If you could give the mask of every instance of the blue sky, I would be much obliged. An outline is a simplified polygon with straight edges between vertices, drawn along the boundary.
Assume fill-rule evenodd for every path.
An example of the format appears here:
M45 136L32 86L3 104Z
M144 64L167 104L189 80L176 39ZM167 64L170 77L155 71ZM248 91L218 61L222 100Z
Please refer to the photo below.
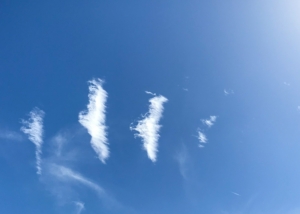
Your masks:
M300 214L300 59L300 4L297 0L211 1L176 0L170 1L104 1L100 0L80 1L14 1L2 0L0 4L0 183L0 213L82 214L86 213L165 214L197 213L226 214Z

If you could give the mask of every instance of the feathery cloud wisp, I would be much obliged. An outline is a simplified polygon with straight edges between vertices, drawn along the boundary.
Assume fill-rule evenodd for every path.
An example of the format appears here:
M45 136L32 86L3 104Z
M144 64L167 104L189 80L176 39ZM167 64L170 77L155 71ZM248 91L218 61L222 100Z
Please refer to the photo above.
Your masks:
M199 131L198 132L198 139L200 143L207 143L207 138L205 134L203 132ZM203 147L201 144L198 146Z
M76 214L80 214L85 208L85 206L83 202L79 201L75 201L74 203L76 207Z
M43 118L45 113L41 110L38 108L34 108L29 114L29 119L27 120L23 120L20 122L24 125L21 127L21 131L27 135L29 140L36 145L36 151L35 153L36 155L36 160L37 174L41 174L41 156L42 152L43 136Z
M163 96L159 95L154 97L149 100L150 104L149 108L149 112L145 115L143 119L139 121L136 127L130 127L131 130L134 130L138 132L135 136L141 137L143 142L144 149L147 151L148 157L149 157L151 161L155 162L157 157L158 146L159 132L161 126L159 123L160 120L164 109L163 104L169 100Z
M234 94L234 91L230 89L229 90L225 89L224 90L224 95L226 96Z
M101 187L83 176L67 167L55 164L53 164L51 165L51 169L50 171L52 175L54 175L62 181L69 182L78 182L85 186L86 186L93 190L101 196L102 196L106 193L105 192L102 187Z
M106 111L105 112L106 107L105 105L107 98L107 93L102 87L103 80L99 79L94 79L89 82L89 103L87 106L87 111L81 111L79 114L79 122L82 126L86 128L91 137L91 143L92 147L97 154L100 160L104 163L109 156L109 152L108 145L105 121L106 117L105 115Z
M210 118L208 119L203 119L200 121L204 122L202 123L208 126L209 128L214 125L215 121L216 123L217 116L210 116Z
M2 139L14 141L22 141L22 137L19 133L12 131L4 130L0 130L0 138Z

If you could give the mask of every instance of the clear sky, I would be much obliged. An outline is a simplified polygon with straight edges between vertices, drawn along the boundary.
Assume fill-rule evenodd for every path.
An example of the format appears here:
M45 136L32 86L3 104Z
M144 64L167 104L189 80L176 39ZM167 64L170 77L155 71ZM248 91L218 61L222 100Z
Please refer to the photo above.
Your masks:
M150 1L58 0L46 1L28 0L1 0L0 6L0 213L53 214L183 214L300 214L300 7L298 0L263 0L229 1L179 0Z

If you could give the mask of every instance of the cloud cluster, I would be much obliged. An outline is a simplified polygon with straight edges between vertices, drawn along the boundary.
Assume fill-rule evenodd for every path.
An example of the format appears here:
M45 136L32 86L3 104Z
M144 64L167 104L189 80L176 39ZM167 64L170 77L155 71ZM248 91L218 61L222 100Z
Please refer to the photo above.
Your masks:
M207 143L208 140L205 133L201 130L198 127L198 133L197 137L199 141L199 147L202 148L205 146L203 144ZM215 123L217 119L217 116L213 116L215 115L211 116L210 115L209 119L201 119L202 123L209 128L211 128Z
M89 102L87 106L87 110L79 112L79 122L82 126L86 128L91 137L91 143L92 147L97 154L100 160L104 163L109 156L109 152L107 136L106 130L107 128L105 124L106 117L105 112L106 114L106 108L107 92L103 89L102 85L103 81L100 79L94 79L89 82Z
M134 127L130 127L130 129L139 132L134 136L141 137L143 142L143 146L146 151L148 156L151 161L155 162L157 158L158 144L158 140L160 136L159 133L161 126L159 123L160 120L164 109L163 104L169 100L163 96L159 95L154 97L149 100L150 104L148 113L146 114L142 120L138 121L138 124ZM145 93L149 94L151 93L147 92Z
M41 174L42 169L41 168L41 156L42 152L43 136L43 120L45 113L41 110L38 108L34 108L29 114L29 119L27 120L23 120L20 122L24 125L21 127L21 131L27 135L29 140L36 145L36 151L35 153L36 155L36 160L37 174Z

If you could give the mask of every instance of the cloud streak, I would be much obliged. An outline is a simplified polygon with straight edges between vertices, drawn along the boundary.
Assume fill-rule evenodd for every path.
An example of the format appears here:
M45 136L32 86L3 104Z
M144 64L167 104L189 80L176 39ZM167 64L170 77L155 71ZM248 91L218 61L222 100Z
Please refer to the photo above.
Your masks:
M152 162L155 162L157 158L158 146L158 140L160 136L159 133L161 126L159 123L160 120L164 109L163 104L169 100L163 96L159 95L152 98L148 101L150 102L149 111L144 117L142 120L138 121L138 124L134 127L130 127L130 129L139 132L134 136L141 137L143 142L143 146L146 151L149 158ZM145 93L149 94L148 92Z
M105 112L106 114L106 108L107 92L103 89L102 85L103 81L100 79L94 79L89 82L89 103L87 106L87 110L79 112L79 122L82 126L86 128L91 137L91 141L90 142L92 147L97 154L100 160L104 163L109 156L109 152L107 136L106 130L107 128L105 124L106 117Z
M85 206L83 202L79 201L75 201L74 203L76 207L76 214L80 214L85 208Z
M57 177L60 181L71 182L77 182L93 190L98 194L102 197L105 193L104 189L98 185L86 178L80 174L67 167L60 165L55 164L51 164L51 166L50 170L51 174Z
M19 133L12 131L4 130L0 130L0 138L2 139L14 141L22 141L22 137Z
M31 142L35 144L36 148L35 154L36 156L36 160L37 174L41 174L42 169L41 168L41 156L42 152L43 136L43 120L45 113L41 110L38 108L34 108L29 114L29 119L27 120L23 120L20 122L24 125L21 127L21 131L28 136L28 138Z

